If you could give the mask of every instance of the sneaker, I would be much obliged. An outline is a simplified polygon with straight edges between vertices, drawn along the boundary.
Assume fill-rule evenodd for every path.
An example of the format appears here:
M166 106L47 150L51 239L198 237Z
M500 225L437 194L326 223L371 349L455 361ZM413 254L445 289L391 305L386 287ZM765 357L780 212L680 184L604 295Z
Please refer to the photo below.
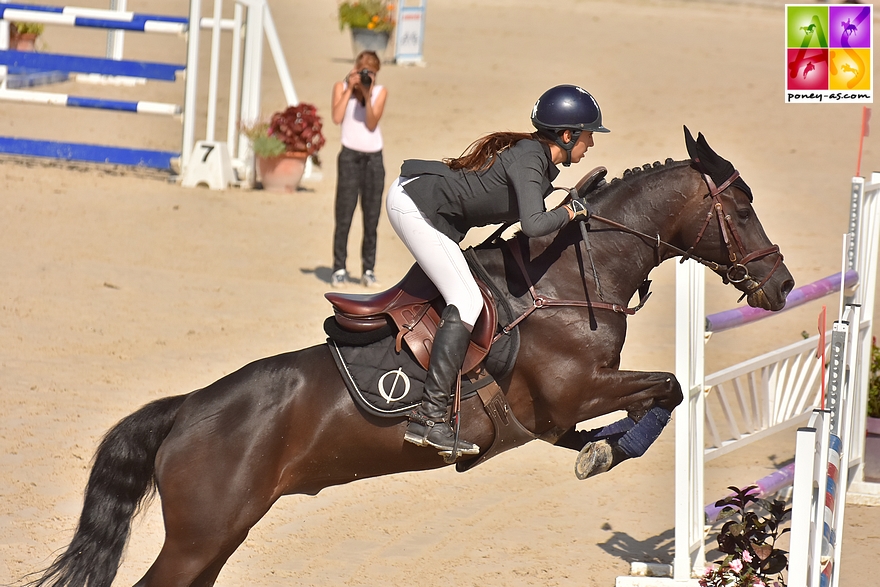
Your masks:
M371 270L366 270L363 274L361 280L361 284L365 287L371 288L378 287L379 284L374 272Z
M345 269L341 269L333 272L330 278L330 285L333 287L341 287L345 285L348 279L347 273Z

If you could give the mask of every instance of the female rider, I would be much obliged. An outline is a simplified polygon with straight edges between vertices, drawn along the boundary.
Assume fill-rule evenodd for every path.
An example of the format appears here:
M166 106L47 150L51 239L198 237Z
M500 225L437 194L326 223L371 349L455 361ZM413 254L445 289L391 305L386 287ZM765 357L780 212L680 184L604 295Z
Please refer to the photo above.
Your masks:
M522 233L530 237L544 236L561 228L578 216L586 220L587 212L582 200L575 199L565 206L547 212L544 200L553 190L551 183L559 173L557 166L579 162L593 144L593 132L611 132L602 125L601 111L595 99L584 89L571 85L560 85L547 90L534 105L531 115L535 133L496 132L478 140L459 158L440 161L405 160L399 177L393 182L387 195L386 208L391 225L440 292L446 304L434 340L421 406L410 417L404 439L419 446L430 446L450 455L456 440L447 420L447 411L453 387L463 363L472 329L482 309L482 297L459 246L470 227L520 220ZM459 454L478 454L479 446L460 438L456 449Z

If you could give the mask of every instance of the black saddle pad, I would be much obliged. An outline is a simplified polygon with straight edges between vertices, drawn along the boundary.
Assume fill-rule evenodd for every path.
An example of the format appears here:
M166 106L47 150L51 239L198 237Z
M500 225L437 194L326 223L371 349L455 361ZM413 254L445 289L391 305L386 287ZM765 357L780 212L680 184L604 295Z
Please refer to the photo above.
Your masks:
M383 417L399 417L414 410L421 402L427 372L419 364L406 346L398 353L395 348L395 330L390 324L379 331L358 334L342 330L336 323L333 317L328 317L324 324L328 346L344 381L354 401L370 414ZM505 376L512 370L519 348L519 332L516 327L493 344L488 355L483 363L489 375L476 381L462 379L462 397L466 398L476 393L477 389ZM501 325L509 324L514 313L504 295L487 275L469 249L465 253L474 271L492 290L496 300L498 320Z
M381 340L360 346L348 346L329 338L327 342L337 366L353 399L364 409L371 414L384 417L397 417L413 411L421 402L427 373L405 347L398 354L395 349L395 340L392 335ZM463 398L474 394L479 387L488 384L493 378L487 377L480 380L479 384L462 379L462 394Z
M420 365L405 345L401 352L396 352L394 335L360 345L346 344L328 337L327 343L338 369L353 399L367 412L380 417L398 417L414 410L421 402L427 372ZM518 346L511 337L505 336L493 345L484 364L489 375L474 381L462 378L462 399L472 396L477 390L493 381L493 377L510 371ZM325 330L333 331L325 323Z

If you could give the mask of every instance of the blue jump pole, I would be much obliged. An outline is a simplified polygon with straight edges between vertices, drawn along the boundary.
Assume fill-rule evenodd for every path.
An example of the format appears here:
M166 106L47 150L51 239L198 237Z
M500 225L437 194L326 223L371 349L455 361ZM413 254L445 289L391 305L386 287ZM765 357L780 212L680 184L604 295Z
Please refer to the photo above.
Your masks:
M0 51L0 64L12 67L46 71L60 71L80 73L92 73L104 75L133 77L175 82L179 73L185 71L185 65L138 61L129 61L59 54L27 52L26 51Z
M127 30L145 32L173 32L184 33L188 28L188 17L182 17L143 14L106 10L43 6L8 3L0 5L0 19L35 22L46 24L61 24L70 26Z
M0 154L47 158L60 160L122 165L168 170L173 170L172 162L180 157L180 153L164 151L61 142L36 140L7 137L0 137Z

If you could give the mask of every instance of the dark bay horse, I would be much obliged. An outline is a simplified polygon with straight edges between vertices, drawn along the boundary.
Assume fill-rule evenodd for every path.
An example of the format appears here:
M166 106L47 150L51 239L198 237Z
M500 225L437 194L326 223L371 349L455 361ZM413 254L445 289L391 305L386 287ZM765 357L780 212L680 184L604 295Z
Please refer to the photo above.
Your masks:
M33 585L109 587L117 572L134 513L154 487L160 495L166 535L158 557L137 585L144 587L206 587L214 584L224 564L280 496L291 494L316 494L327 487L375 476L446 466L437 452L404 442L405 418L375 418L355 406L325 344L255 361L200 390L154 401L124 419L106 434L97 451L86 490L82 514L71 544ZM524 311L535 305L528 284L546 298L627 304L655 266L681 254L699 259L741 290L751 305L779 311L795 283L753 211L750 190L700 136L696 142L686 133L691 159L634 169L592 193L588 252L577 222L552 235L530 240L521 235L480 245L475 253L497 285L509 292L514 308ZM683 397L673 373L618 370L626 329L626 314L599 307L567 305L539 308L519 324L521 345L515 368L499 382L516 418L533 434L564 447L581 450L574 428L577 423L622 409L635 421L657 405L671 411ZM461 410L462 435L484 447L491 446L495 431L478 398L464 400ZM511 250L518 246L528 277L528 282Z

